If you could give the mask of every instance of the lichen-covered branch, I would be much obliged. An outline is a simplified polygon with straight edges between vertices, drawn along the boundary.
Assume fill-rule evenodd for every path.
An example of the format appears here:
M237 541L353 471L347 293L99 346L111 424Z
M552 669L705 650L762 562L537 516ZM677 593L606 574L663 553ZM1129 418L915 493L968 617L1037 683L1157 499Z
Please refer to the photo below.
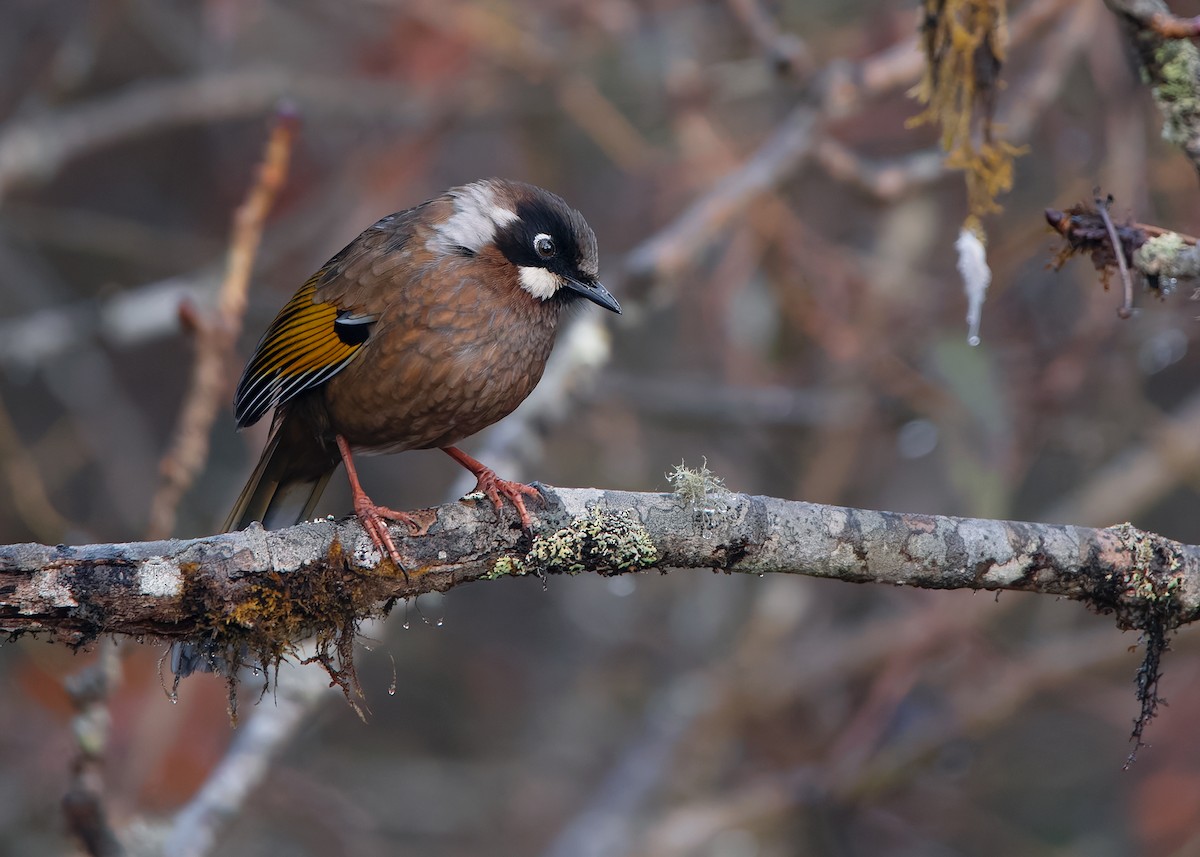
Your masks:
M498 520L489 504L467 500L420 513L428 528L422 536L395 531L408 576L379 558L355 520L311 522L281 531L251 530L196 539L73 547L26 544L0 548L0 627L12 632L43 631L76 645L103 633L150 634L171 638L204 636L284 654L286 642L312 634L335 633L399 599L472 581L516 575L594 573L609 575L653 569L709 569L749 574L787 573L927 588L1035 591L1080 600L1099 612L1114 613L1122 628L1145 628L1151 619L1174 628L1200 616L1200 550L1125 525L1103 529L869 511L729 493L713 493L702 503L682 501L678 495L544 488L546 503L536 514L533 536L522 532L511 514Z
M1098 198L1092 204L1080 203L1064 211L1049 208L1045 210L1046 221L1066 240L1052 263L1058 269L1074 254L1088 254L1094 266L1102 275L1102 281L1107 289L1109 275L1114 270L1120 270L1125 285L1127 310L1132 299L1130 273L1136 273L1147 287L1164 294L1172 290L1178 281L1194 281L1200 277L1200 254L1195 237L1172 231L1158 226L1130 221L1116 223L1106 211L1112 201Z
M1165 139L1182 149L1198 172L1200 172L1200 49L1188 39L1179 37L1187 34L1167 25L1174 20L1166 3L1161 0L1105 0L1106 6L1116 15L1133 46L1146 81L1164 119L1163 134Z

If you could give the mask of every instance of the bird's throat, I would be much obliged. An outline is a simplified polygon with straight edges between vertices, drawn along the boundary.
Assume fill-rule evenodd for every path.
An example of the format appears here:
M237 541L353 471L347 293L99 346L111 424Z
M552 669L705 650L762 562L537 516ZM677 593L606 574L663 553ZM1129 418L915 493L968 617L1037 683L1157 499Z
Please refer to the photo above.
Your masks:
M561 285L559 277L548 269L529 266L522 266L518 268L520 286L533 297L543 301L547 300L557 292Z

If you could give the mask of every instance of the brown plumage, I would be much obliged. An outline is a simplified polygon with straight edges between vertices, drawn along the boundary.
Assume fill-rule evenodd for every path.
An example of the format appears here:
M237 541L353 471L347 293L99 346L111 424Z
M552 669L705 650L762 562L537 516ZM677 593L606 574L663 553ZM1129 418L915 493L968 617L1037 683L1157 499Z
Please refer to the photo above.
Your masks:
M580 214L555 195L531 185L493 179L462 186L417 207L386 217L367 229L308 280L275 318L249 361L234 397L239 428L253 424L274 407L273 429L265 451L229 517L226 529L237 529L259 520L270 529L291 525L310 515L338 461L346 464L356 511L379 550L401 564L384 520L414 524L408 515L375 505L360 488L351 455L354 451L388 452L439 447L477 476L479 488L498 506L508 497L527 528L531 521L523 498L538 496L532 487L508 481L452 446L515 410L540 380L565 309L586 299L619 313L617 301L598 283L596 238ZM207 665L175 658L179 675Z

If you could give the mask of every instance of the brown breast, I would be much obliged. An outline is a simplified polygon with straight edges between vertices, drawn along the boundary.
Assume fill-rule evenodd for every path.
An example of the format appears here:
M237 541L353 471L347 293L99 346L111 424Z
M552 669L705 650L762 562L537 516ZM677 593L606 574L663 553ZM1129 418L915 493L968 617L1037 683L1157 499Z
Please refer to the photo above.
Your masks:
M352 446L382 452L452 445L507 415L525 399L540 379L553 344L559 319L559 301L537 301L519 287L514 268L491 248L473 258L447 257L435 265L418 270L413 262L382 272L373 290L383 296L379 320L360 355L323 387L330 430L345 436Z

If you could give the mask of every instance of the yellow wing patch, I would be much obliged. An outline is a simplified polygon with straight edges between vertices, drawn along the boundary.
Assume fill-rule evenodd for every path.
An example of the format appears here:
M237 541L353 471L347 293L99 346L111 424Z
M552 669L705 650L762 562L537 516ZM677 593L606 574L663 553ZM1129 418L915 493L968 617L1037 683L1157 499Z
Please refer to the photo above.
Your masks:
M366 339L367 326L361 335L339 335L338 320L344 314L334 304L314 301L316 285L324 273L324 269L311 278L281 310L260 341L239 382L234 401L235 415L239 428L254 424L271 408L289 400L301 392L323 383L343 368L356 354ZM365 321L359 316L354 328Z

